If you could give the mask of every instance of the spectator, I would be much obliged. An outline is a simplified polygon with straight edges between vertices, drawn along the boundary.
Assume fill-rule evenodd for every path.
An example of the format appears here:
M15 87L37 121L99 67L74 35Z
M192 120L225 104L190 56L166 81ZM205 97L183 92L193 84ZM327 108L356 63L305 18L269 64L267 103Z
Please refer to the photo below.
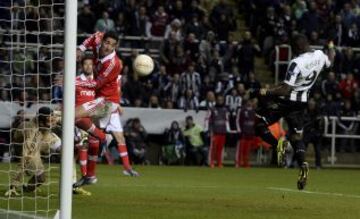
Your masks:
M233 30L234 28L232 22L231 24L229 19L226 14L221 14L220 19L217 23L216 26L214 26L217 33L218 40L221 41L225 41L227 40L229 36L229 32Z
M181 92L181 85L180 78L178 74L175 74L172 78L171 85L169 91L167 95L173 103L173 104L177 106L177 101L180 96Z
M165 144L162 148L161 159L161 163L170 164L184 164L185 154L185 142L183 134L178 122L176 121L172 121L170 129L165 129L164 134Z
M212 31L208 31L207 34L206 38L201 41L199 45L200 59L200 63L201 61L202 65L207 65L209 64L214 50L219 50L219 46L217 42L215 37L215 33Z
M319 16L317 12L317 6L315 1L311 1L309 4L309 8L308 11L304 12L300 20L300 26L303 31L309 36L313 31L319 32L320 28L320 20Z
M223 65L224 71L229 72L231 72L233 67L235 67L236 55L236 51L238 44L238 42L234 40L233 35L229 33L229 37L226 42L220 42L220 49L219 53L222 58Z
M191 22L187 23L187 25L185 27L185 35L192 33L195 35L196 39L202 39L205 33L204 26L203 28L202 23L199 22L199 19L197 14L193 14L192 17Z
M193 62L188 65L187 71L183 72L180 77L181 89L182 94L185 94L185 91L188 90L192 90L193 94L198 97L200 95L201 83L201 78L199 73L195 71L195 63Z
M189 33L187 37L184 42L184 48L185 52L189 57L192 60L196 62L199 58L199 42L194 33Z
M350 47L348 47L343 49L343 53L342 68L342 74L346 74L353 73L356 65L357 64L354 56L353 49Z
M215 89L216 94L219 94L226 95L231 91L234 86L233 80L231 80L231 76L227 73L222 73L224 74L219 75L219 78L217 83Z
M350 73L346 75L346 78L340 81L339 88L342 95L342 97L347 98L345 99L350 99L352 98L354 93L357 88L358 90L358 83L356 79L354 79L354 77L352 73Z
M331 37L329 38L335 42L333 43L337 46L341 46L343 44L343 40L346 35L345 30L345 28L343 24L342 19L340 15L336 15L333 23L327 31L327 35Z
M324 45L325 43L323 39L322 41L319 37L319 33L315 31L312 31L310 35L310 36L309 40L311 45Z
M330 72L328 75L327 79L324 79L321 83L321 89L323 96L325 96L329 94L333 96L337 95L336 94L339 90L339 83L336 79L335 73L334 72Z
M246 92L245 85L242 83L238 83L236 86L237 93L242 97L244 97Z
M313 98L308 101L308 105L304 112L305 116L304 127L304 143L306 147L309 147L311 144L314 148L315 154L315 164L317 169L321 168L321 153L322 141L321 143L322 135L322 128L323 126L320 113L318 110L317 104Z
M177 41L181 41L183 38L183 33L181 27L181 21L179 19L175 19L168 25L167 25L164 37L166 39L168 39L170 35L170 33L174 33Z
M115 25L114 21L110 18L109 19L109 15L107 11L103 11L102 13L102 17L96 21L95 27L95 31L105 32L110 31L115 31Z
M355 47L359 47L360 45L360 34L358 29L358 25L355 23L353 23L349 29L347 33L347 41L346 45L348 46Z
M131 104L133 104L135 100L139 98L143 100L144 103L144 96L146 95L144 87L140 81L139 80L137 75L135 74L130 77L124 85L122 91L124 92L123 95L125 98L129 100Z
M337 123L340 128L340 134L349 135L353 135L357 132L358 124L357 125L355 121L344 121L340 119L336 121L338 122ZM356 117L356 112L353 110L351 100L345 100L344 105L340 113L341 116L346 117ZM354 152L356 151L354 143L354 139L343 138L342 140L341 138L341 144L339 144L343 147L337 150L338 151Z
M293 4L292 6L292 10L294 14L294 16L296 20L300 20L301 19L303 15L307 10L306 2L303 0L296 0Z
M261 52L260 49L259 45L255 44L252 39L251 33L247 30L244 35L244 38L241 44L238 45L237 52L236 51L238 63L238 68L243 81L246 81L249 77L249 73L254 71L255 56L259 54Z
M130 27L129 34L135 36L144 36L149 37L151 36L150 29L151 25L149 17L146 15L147 11L146 12L146 7L142 6L139 9L139 10L134 11L132 14L130 22Z
M127 123L127 127L125 127L125 132L126 142L128 149L130 157L133 163L138 164L145 164L146 158L146 153L147 147L146 143L147 137L147 133L145 129L142 125L138 117L131 120L131 121Z
M180 74L185 71L190 60L189 54L185 54L184 49L181 45L177 45L176 48L176 52L174 56L172 57L170 62L171 64L167 67L172 74Z
M58 103L62 101L63 93L63 82L64 64L64 60L61 58L55 58L57 59L53 59L53 72L51 76L52 78L52 99L54 103Z
M160 105L158 96L157 96L153 94L153 95L150 96L149 101L149 108L160 109L161 109L161 106Z
M337 93L336 96L333 96L329 94L327 95L323 110L323 114L327 116L340 116L340 112L342 104L343 103L339 100L340 99L335 97L339 95L339 93Z
M225 104L228 108L231 115L236 115L236 111L241 107L242 103L242 97L240 96L235 88L232 88L230 94L226 95L225 102Z
M169 14L171 20L177 19L181 21L183 23L185 23L185 18L186 12L183 6L183 1L181 0L176 0L175 5L170 5Z
M169 90L171 86L171 77L167 75L166 66L164 65L160 65L159 72L156 73L152 75L152 79L151 79L154 89L153 89L155 93L156 93L161 97L165 97Z
M151 24L150 28L151 32L151 35L157 37L164 37L166 26L168 22L168 15L165 11L163 6L159 6L157 10L153 16L151 20Z
M118 13L118 14L115 21L115 28L116 32L120 35L118 36L123 36L127 34L128 33L128 29L127 29L128 27L125 20L124 13Z
M356 18L355 14L353 13L351 4L349 3L345 3L343 9L340 14L341 14L341 16L343 23L345 27L345 29L350 29L351 25L355 22Z
M183 133L184 133L186 145L186 159L189 164L200 165L206 165L207 163L207 158L208 150L205 146L203 139L204 132L202 127L201 127L197 124L194 123L192 116L188 116L187 118L186 116L186 125Z
M211 80L209 75L205 75L203 79L202 85L201 87L200 96L202 100L206 96L209 91L213 92L215 89L215 87L212 81ZM215 102L215 97L214 100Z
M198 39L200 40L203 39L207 37L207 33L210 31L213 31L214 28L212 26L209 19L209 16L205 15L201 20L201 24L203 28L203 34L202 38Z
M277 14L275 13L275 9L272 7L268 7L266 10L266 15L263 19L260 30L260 42L264 43L263 44L264 50L265 50L271 47L274 43L274 38L276 34L276 27L278 20Z
M200 102L199 107L199 109L204 110L209 110L214 107L215 107L216 101L215 95L213 91L209 90L211 91L208 91L206 95L206 99Z
M190 110L194 110L198 111L199 109L199 101L197 97L191 89L188 89L184 92L186 93L182 96L180 98L178 105L179 108L184 110L185 111Z
M249 75L249 78L245 84L246 89L259 89L261 88L261 84L260 83L256 78L254 73L252 71Z
M218 4L215 6L211 12L210 16L211 22L215 28L216 27L222 24L218 23L222 20L221 16L222 17L226 19L224 20L229 19L228 23L232 25L230 26L236 26L234 25L235 21L233 16L233 12L230 6L225 3L225 0L220 0ZM228 37L224 38L227 39L227 38Z
M196 16L201 20L207 12L206 9L205 9L198 4L198 0L191 0L190 8L188 10L186 14L186 21L188 22L193 18L191 17Z
M166 66L167 64L167 68L171 67L171 57L173 57L176 55L176 51L177 47L179 44L179 42L176 37L176 33L172 32L171 32L168 39L164 40L162 43L160 47L160 56L161 62L163 62Z
M78 16L78 31L81 33L91 33L93 32L94 24L96 21L95 15L94 14L91 10L91 9L90 5L86 4L87 5L84 5L81 11Z

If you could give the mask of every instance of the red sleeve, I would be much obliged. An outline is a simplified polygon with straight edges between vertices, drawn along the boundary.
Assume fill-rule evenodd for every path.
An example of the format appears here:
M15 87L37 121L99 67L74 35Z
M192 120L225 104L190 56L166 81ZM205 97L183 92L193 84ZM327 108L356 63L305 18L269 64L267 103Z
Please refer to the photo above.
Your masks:
M93 34L85 40L84 41L79 47L79 48L81 51L85 51L86 49L90 49L91 47L95 47L99 44L100 44L102 38L104 33L100 32L97 32Z
M120 63L113 60L112 61L104 63L98 74L98 76L96 79L96 89L99 89L104 86L104 85L113 81L117 81L118 76L120 73L121 69L121 65Z

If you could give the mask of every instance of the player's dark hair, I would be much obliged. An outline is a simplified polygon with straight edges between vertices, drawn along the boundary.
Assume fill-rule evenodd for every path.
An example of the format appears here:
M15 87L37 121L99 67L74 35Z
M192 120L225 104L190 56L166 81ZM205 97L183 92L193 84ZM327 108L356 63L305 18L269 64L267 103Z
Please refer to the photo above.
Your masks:
M92 60L93 62L94 57L91 55L86 55L82 58L81 63L82 66L86 60Z
M298 55L307 51L309 45L308 40L306 36L302 34L296 34L296 35L292 37L291 46L293 53Z
M116 32L112 31L109 31L105 33L103 37L104 40L108 38L114 39L118 44L119 40L119 36Z

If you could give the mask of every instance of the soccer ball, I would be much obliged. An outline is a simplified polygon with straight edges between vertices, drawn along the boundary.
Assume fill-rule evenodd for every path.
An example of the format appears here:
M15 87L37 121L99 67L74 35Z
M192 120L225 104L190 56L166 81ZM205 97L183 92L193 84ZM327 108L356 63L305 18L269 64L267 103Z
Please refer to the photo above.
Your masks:
M133 68L136 73L140 76L146 76L150 74L153 70L154 68L154 64L153 60L150 56L143 54L141 54L136 57L133 63Z

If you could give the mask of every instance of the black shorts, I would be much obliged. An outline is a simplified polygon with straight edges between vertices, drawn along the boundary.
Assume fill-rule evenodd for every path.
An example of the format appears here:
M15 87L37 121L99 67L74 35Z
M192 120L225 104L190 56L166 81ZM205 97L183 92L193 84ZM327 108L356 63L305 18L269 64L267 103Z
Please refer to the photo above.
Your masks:
M284 118L288 125L288 129L290 133L302 133L303 129L304 121L304 111L307 106L307 103L300 102L296 102L284 99L276 98L277 99L272 99L260 102L258 107L256 111L257 115L268 125L271 125L280 120L280 118Z

